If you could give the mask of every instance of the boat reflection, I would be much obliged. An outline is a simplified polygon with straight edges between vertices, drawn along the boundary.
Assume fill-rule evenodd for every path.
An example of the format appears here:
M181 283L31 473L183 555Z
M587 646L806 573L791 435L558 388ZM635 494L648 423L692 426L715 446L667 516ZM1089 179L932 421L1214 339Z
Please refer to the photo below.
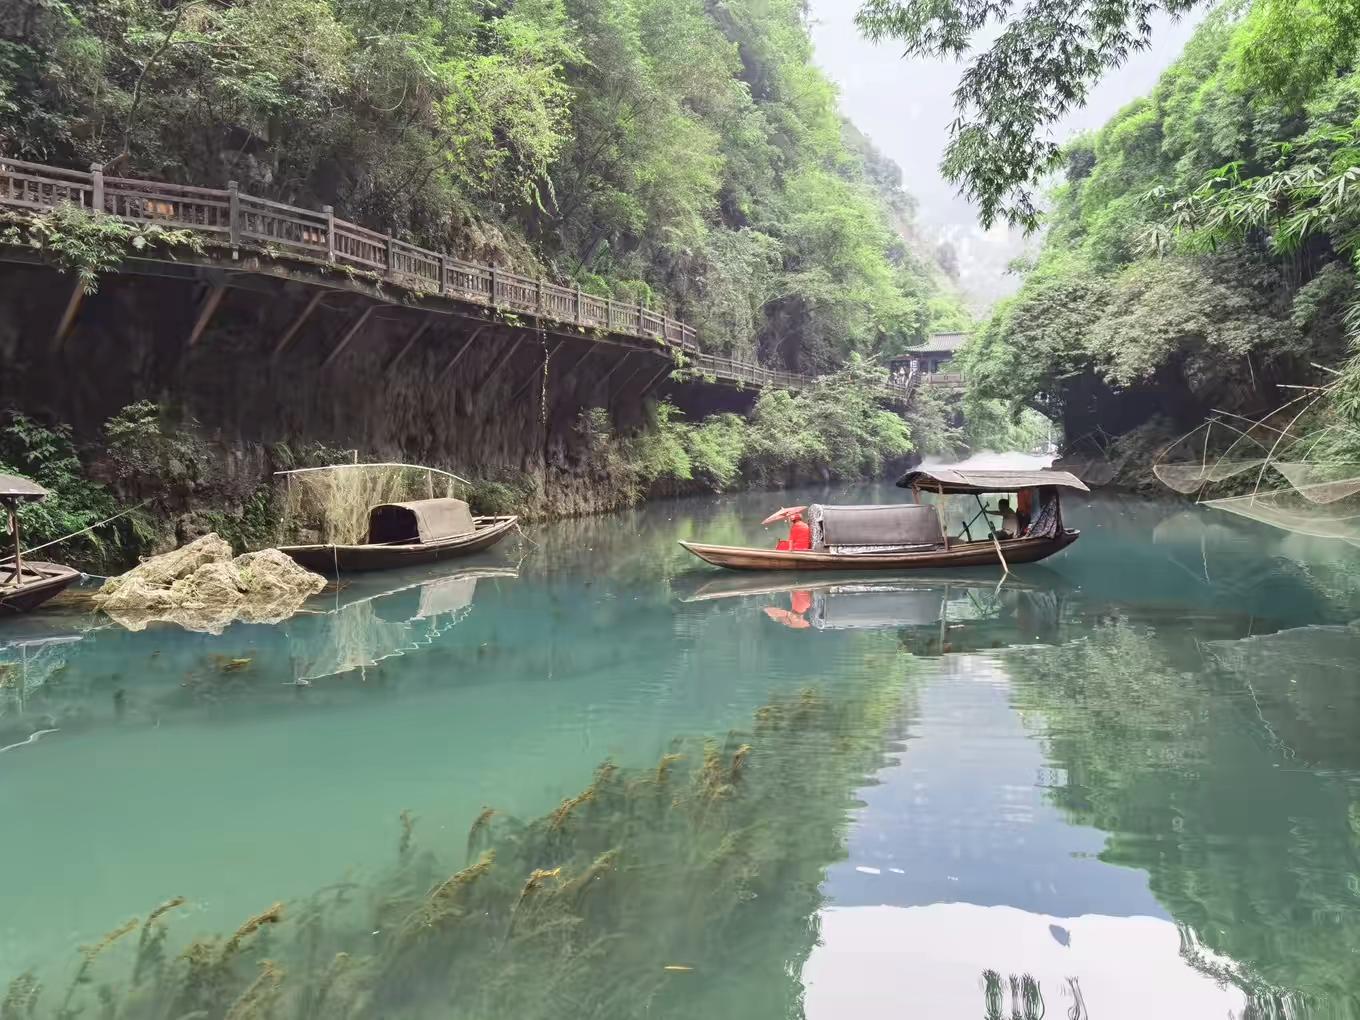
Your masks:
M362 673L385 659L426 648L459 623L470 613L479 580L516 579L519 573L513 568L482 567L469 568L374 591L371 585L355 584L335 593L333 607L323 610L309 609L290 620L283 628L289 639L294 681L302 684L355 671Z
M450 571L431 568L394 580L391 575L375 575L309 600L302 612L279 624L234 623L220 635L199 634L160 624L140 633L96 623L98 616L30 618L0 632L0 750L32 748L34 733L59 735L59 741L108 726L160 726L167 721L225 711L246 712L307 711L360 698L380 696L421 680L421 671L386 674L376 667L385 660L422 651L442 642L446 651L459 641L451 632L471 613L479 584L518 578L515 568L477 567Z
M1232 640L1279 631L1290 626L1286 618L1207 606L1187 608L1121 585L1118 575L1091 577L1091 585L1078 585L1055 571L1032 565L1021 575L1013 574L1000 582L986 575L920 576L885 578L846 575L828 578L817 576L793 580L777 573L711 580L682 599L695 604L727 599L752 601L768 619L790 630L831 631L896 631L901 648L925 656L1040 645L1061 645L1089 633L1091 629L1117 619L1158 634L1161 639L1199 660L1201 642Z
M898 630L901 645L920 656L1002 647L1022 643L1058 643L1065 605L1075 591L1059 576L1036 567L1036 573L1024 581L1009 579L1003 584L975 577L847 578L795 582L772 581L767 578L723 579L706 584L684 601L699 602L729 598L763 598L762 612L771 620L792 630Z

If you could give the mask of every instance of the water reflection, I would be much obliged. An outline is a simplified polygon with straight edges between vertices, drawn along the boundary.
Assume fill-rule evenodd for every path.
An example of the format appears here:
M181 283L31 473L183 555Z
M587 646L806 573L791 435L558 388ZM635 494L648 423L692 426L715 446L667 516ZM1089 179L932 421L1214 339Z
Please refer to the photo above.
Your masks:
M287 636L295 680L305 683L353 671L363 672L387 658L412 652L433 644L470 614L479 581L518 579L518 572L514 568L489 566L456 570L447 574L406 582L374 593L372 581L360 580L335 593L333 607L319 611L315 599L282 629Z
M673 540L698 534L749 543L769 495L666 503L610 518L554 524L517 571L490 556L463 573L364 578L280 627L236 625L217 638L158 629L136 635L51 616L1 631L0 748L0 806L8 828L0 890L0 975L71 960L73 948L176 893L191 900L169 912L169 962L192 935L231 932L272 901L286 899L285 920L251 935L218 1018L272 959L287 973L279 992L289 1007L320 991L338 948L366 966L343 978L350 1017L597 1015L724 1016L1027 1015L1067 1016L1360 1016L1352 990L1360 984L1360 820L1355 569L1258 528L1214 528L1182 507L1100 499L1070 509L1081 543L999 585L996 570L904 577L738 577L696 568ZM481 899L454 900L469 928L442 934L414 957L386 942L422 904L489 848L498 854ZM100 958L100 978L126 989L134 934ZM873 503L885 494L865 491L775 497Z

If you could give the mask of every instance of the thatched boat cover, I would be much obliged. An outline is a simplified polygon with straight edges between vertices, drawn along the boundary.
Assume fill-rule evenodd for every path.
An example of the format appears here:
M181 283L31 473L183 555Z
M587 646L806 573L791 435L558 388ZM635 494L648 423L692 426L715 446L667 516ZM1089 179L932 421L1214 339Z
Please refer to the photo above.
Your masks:
M468 503L458 499L444 498L385 504L374 507L370 510L368 544L427 543L472 533L476 530Z
M895 483L902 488L919 487L926 491L942 491L947 494L1014 492L1027 488L1056 486L1088 491L1087 485L1071 473L1051 470L1025 471L987 470L961 468L936 467L913 469Z
M48 491L36 483L22 477L0 473L0 498L10 498L22 500L40 500L48 497Z
M934 547L944 542L939 519L935 507L917 504L896 504L890 505L837 506L815 505L810 508L814 549L839 553L876 552Z

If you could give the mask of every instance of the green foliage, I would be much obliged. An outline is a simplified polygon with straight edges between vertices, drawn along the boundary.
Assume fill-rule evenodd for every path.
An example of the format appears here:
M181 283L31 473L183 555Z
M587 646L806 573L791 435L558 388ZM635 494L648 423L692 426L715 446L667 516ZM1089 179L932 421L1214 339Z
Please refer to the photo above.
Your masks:
M1227 9L1213 12L1148 97L1133 101L1095 134L1077 139L1066 149L1067 179L1055 190L1048 241L1017 296L1001 305L960 358L980 397L1057 406L1090 391L1084 380L1096 379L1113 390L1156 389L1192 410L1221 407L1241 389L1259 394L1259 374L1305 382L1317 375L1310 363L1345 358L1346 317L1354 286L1353 260L1360 237L1360 142L1355 134L1360 92L1353 66L1354 38L1329 35L1323 24L1344 24L1352 4L1320 5L1307 0L1257 0L1243 17ZM1328 75L1288 74L1282 64L1271 65L1270 40L1290 35L1309 68L1327 59Z
M604 484L613 485L625 505L642 499L653 486L721 492L740 485L782 485L804 480L849 480L882 476L889 465L917 449L937 453L956 447L958 437L945 421L947 412L932 394L922 394L906 419L879 406L875 395L886 381L887 373L853 356L845 368L801 392L763 390L748 418L733 414L716 414L696 423L686 422L674 406L664 402L652 409L649 420L632 433L619 435L603 407L583 411L576 427L586 450L587 470Z
M0 229L0 243L24 246L34 249L64 272L76 272L86 294L96 293L99 274L115 270L130 252L140 252L153 247L175 248L181 247L194 251L201 251L201 240L189 230L170 230L158 225L131 225L103 213L88 210L65 202L50 211L27 217L12 217L10 222Z
M955 97L959 111L942 169L977 204L986 226L1001 218L1034 230L1041 217L1036 194L1049 174L1061 168L1065 155L1049 131L1065 114L1084 103L1092 85L1148 44L1158 14L1182 15L1210 0L1156 0L1131 5L1124 0L1101 0L1075 5L1062 0L1039 0L1016 12L1014 3L989 0L864 0L857 22L872 39L897 39L911 56L959 58L970 52L981 35L990 45L971 59ZM1248 112L1253 105L1265 109L1267 122L1292 110L1327 82L1352 69L1360 38L1360 4L1355 0L1250 0L1247 16L1233 24L1245 4L1226 4L1210 15L1210 33L1233 33L1228 78L1184 76L1178 116L1162 119L1163 111L1136 104L1105 128L1138 133L1146 155L1154 156L1165 141L1179 147L1185 140L1155 134L1156 126L1184 127L1189 119L1209 119L1200 137L1205 148L1237 148L1257 126L1248 115L1239 134L1224 133L1230 111ZM1188 168L1203 170L1222 162L1208 159ZM1189 72L1194 42L1181 66ZM1005 25L988 39L994 21ZM1133 155L1127 138L1119 144Z
M19 512L24 547L31 548L75 533L117 513L119 509L112 493L105 486L88 478L77 454L69 426L50 428L16 412L10 412L0 425L0 474L14 474L33 479L50 492L46 500L24 503ZM117 531L94 531L43 551L44 559L60 560L67 555L99 565L113 553L124 528Z
M1051 439L1060 439L1049 419L1028 406L1016 408L1003 401L981 397L973 393L967 393L962 404L963 427L962 439L970 451L1027 452L1043 450Z
M913 206L894 167L841 122L832 85L814 66L802 0L714 4L699 0L246 0L228 4L189 0L63 0L59 3L0 0L0 136L14 156L219 187L234 178L252 195L316 207L328 203L341 215L444 249L577 283L590 293L657 303L695 324L709 347L794 368L834 368L852 352L894 351L952 312L937 269L908 252ZM64 211L23 237L77 267L89 284L129 246L175 242L173 232L77 223Z

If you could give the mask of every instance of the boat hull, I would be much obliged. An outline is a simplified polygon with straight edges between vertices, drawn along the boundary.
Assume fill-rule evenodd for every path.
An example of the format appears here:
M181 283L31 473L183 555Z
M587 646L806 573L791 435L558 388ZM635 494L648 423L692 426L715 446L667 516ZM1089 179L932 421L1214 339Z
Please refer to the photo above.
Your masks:
M25 578L33 577L14 588L0 586L0 615L11 615L31 611L63 591L81 577L80 572L67 566L39 561L26 561L23 565ZM0 564L0 577L4 576L6 568Z
M477 530L472 533L434 542L396 545L315 545L281 547L281 551L306 568L327 576L345 573L384 570L428 564L470 555L494 546L517 527L518 517L479 518Z
M996 547L992 542L954 543L949 549L939 548L911 552L884 554L840 554L805 551L783 551L745 547L722 546L682 541L681 545L694 555L713 565L734 570L767 571L810 571L825 570L848 571L899 570L995 565L1000 565ZM1017 539L1004 541L1000 547L1008 565L1037 562L1058 552L1075 542L1080 533L1072 529L1052 538Z

